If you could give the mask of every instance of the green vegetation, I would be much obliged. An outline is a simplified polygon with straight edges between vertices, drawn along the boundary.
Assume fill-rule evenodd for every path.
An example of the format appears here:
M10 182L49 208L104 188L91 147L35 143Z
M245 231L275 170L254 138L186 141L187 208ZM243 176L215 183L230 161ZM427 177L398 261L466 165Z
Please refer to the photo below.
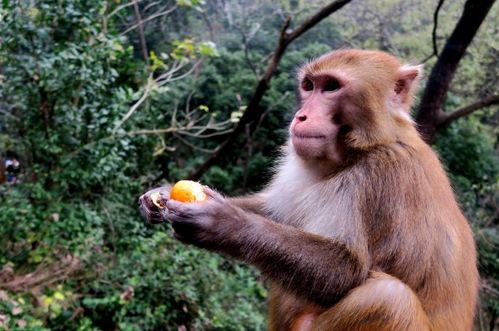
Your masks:
M123 1L71 0L3 0L0 8L0 159L13 150L18 156L22 170L16 185L0 184L0 328L15 330L265 330L265 287L256 271L222 257L181 244L172 238L170 225L146 225L137 208L137 197L151 187L187 177L223 140L241 116L263 70L268 56L275 46L284 17L293 14L292 26L300 23L320 7L320 1L227 1L187 1L138 1L137 9ZM294 74L298 65L333 48L349 46L385 49L413 62L420 61L432 51L433 0L406 1L384 0L350 4L306 33L289 47L260 105L266 112L253 137L242 136L234 151L206 173L201 181L231 195L257 190L269 179L271 166L287 133L286 124L296 106ZM477 325L485 331L492 317L499 316L499 259L498 206L499 173L497 109L489 106L441 130L434 143L447 167L462 205L476 233L481 270L485 285ZM497 5L476 37L454 80L446 105L449 111L497 92ZM448 1L441 12L439 24L440 48L460 15L464 1ZM434 59L426 63L429 71Z

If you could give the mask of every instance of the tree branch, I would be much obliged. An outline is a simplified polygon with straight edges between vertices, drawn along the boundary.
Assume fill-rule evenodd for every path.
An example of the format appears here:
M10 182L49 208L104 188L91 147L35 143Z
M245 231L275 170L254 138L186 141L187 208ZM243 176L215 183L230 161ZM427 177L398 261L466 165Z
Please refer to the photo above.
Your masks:
M147 45L144 32L142 19L137 1L134 1L133 5L138 27L139 37L142 53L145 62L147 63L148 61L148 52Z
M467 0L464 6L463 13L450 36L446 42L444 48L431 72L424 90L416 120L421 135L426 142L431 142L439 126L439 119L442 115L442 108L451 82L458 67L460 61L465 54L467 49L487 15L495 0Z
M144 25L150 21L159 17L167 15L177 9L177 5L175 5L169 8L151 15L137 23L127 28L127 29L120 33L120 35L124 35L137 28L142 29ZM164 9L165 7L161 8Z
M148 78L148 80L144 90L144 92L137 102L134 104L132 106L122 119L116 124L112 132L112 135L115 135L118 131L118 130L133 114L145 100L146 100L150 93L153 87L155 82L152 78L152 73Z
M432 33L433 51L435 56L438 56L437 34L438 24L438 18L439 12L445 0L439 0L439 2L434 13L434 24Z
M20 122L20 118L14 115L7 111L0 108L0 113L5 115L5 116L10 118L16 121L16 122Z
M440 114L438 122L439 127L445 126L449 124L453 121L457 119L468 115L475 111L495 104L499 104L499 95L493 95L475 102L469 105L449 113L444 112Z
M320 10L313 16L306 21L299 27L289 34L287 40L288 44L309 30L324 19L333 13L340 9L345 5L352 1L350 0L337 0L324 7Z
M193 171L188 178L197 180L214 164L224 155L227 153L238 138L245 130L246 125L250 124L249 132L252 133L256 128L259 119L264 111L259 106L264 94L269 87L270 82L277 69L277 67L288 45L301 35L309 30L318 23L350 2L352 0L337 0L324 7L293 31L287 32L291 21L289 16L285 21L280 32L278 43L268 64L263 76L259 81L244 113L235 129L230 135L208 158L201 166Z
M133 6L136 2L140 2L142 0L134 0L130 2L122 5L120 5L109 14L108 13L107 18L111 18L112 16L116 14L123 9L127 8L128 7Z
M439 1L433 15L434 23L433 25L432 36L433 52L429 55L423 60L422 59L421 63L425 63L433 57L438 55L437 34L438 22L438 18L439 12L445 0L439 0Z

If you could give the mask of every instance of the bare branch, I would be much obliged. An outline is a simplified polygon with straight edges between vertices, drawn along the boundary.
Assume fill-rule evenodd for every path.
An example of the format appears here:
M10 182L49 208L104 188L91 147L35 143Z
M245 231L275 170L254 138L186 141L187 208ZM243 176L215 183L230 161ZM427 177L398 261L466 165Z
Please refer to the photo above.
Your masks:
M492 105L499 104L499 95L493 95L475 102L469 105L449 113L442 112L439 117L438 126L445 126L457 119L468 115L475 111Z
M208 123L206 126L197 125L193 126L189 125L177 126L178 123L175 119L175 114L172 119L172 125L171 127L156 129L144 129L125 132L117 132L112 135L88 143L67 155L67 157L71 158L77 155L83 151L99 143L108 141L112 141L121 137L145 135L151 135L174 134L176 138L177 138L187 145L204 152L212 154L213 150L198 148L180 138L183 135L203 139L219 135L224 135L232 131L227 129L232 123L226 121L213 124ZM201 134L208 129L216 131L210 134ZM197 132L191 133L192 130L200 130ZM172 150L168 147L165 147L166 150Z
M286 91L279 99L279 100L265 110L265 112L263 112L261 117L259 119L257 126L258 127L261 125L265 117L279 105L287 98L288 98L290 94L289 91Z
M177 9L177 5L175 5L163 11L161 11L148 17L144 19L139 23L135 24L124 31L120 33L120 35L124 35L133 30L141 26L142 26L150 21L159 17L167 15Z
M352 1L350 0L337 0L324 7L318 12L313 16L303 23L303 24L288 35L287 42L288 44L306 32L321 21L333 13L340 9L345 5Z
M148 55L148 50L143 27L143 23L138 4L138 0L135 0L133 4L135 16L137 21L139 36L140 43L143 57L145 62L147 63L149 58Z
M240 33L242 40L244 55L245 61L247 65L258 79L259 75L257 69L254 64L251 60L249 54L249 39L247 36L245 27L240 27L239 25L235 24L233 27Z
M12 114L7 111L0 108L0 113L3 114L8 117L13 119L14 120L18 122L20 121L20 118Z
M430 60L432 58L436 56L434 53L431 53L431 54L424 58L423 60L419 61L420 64L424 64Z
M211 149L206 149L195 145L182 138L181 136L177 135L174 136L181 141L184 144L190 147L195 150L206 153L212 153L215 151ZM159 180L161 178L157 178L156 177L155 182Z
M209 138L222 135L225 135L232 132L234 130L230 129L227 129L229 130L214 132L209 134L205 134L191 133L187 131L178 131L177 134L179 134L193 137L200 138Z
M153 7L157 6L159 3L160 5L160 1L154 1L154 2L147 4L143 9L144 13L145 12L152 8Z
M457 69L460 62L482 23L485 19L495 0L467 0L465 4L462 15L454 28L429 76L422 97L418 112L416 116L416 121L418 125L418 129L423 139L427 142L431 142L439 126L439 119L442 115L442 105L444 104L446 96Z
M151 91L153 86L155 85L155 81L152 78L152 73L148 78L148 83L146 84L144 92L138 101L134 104L123 118L119 121L115 127L112 132L112 135L115 135L117 131L133 114L138 108L146 99L149 95Z
M438 18L439 12L445 0L439 0L439 2L434 13L434 24L432 34L433 49L434 55L438 56L438 51L437 38Z
M54 283L66 280L73 274L82 268L82 264L81 260L68 254L51 264L40 264L33 272L22 275L14 275L13 270L5 270L5 266L0 272L0 279L8 279L4 282L0 282L0 288L7 289L16 292L25 292L32 291L46 287ZM1 274L7 272L7 278L6 276Z
M433 52L427 56L427 57L420 61L420 63L424 64L432 58L439 55L438 54L437 36L438 18L439 12L445 0L439 0L439 1L436 8L434 12L434 22L432 32L432 38Z
M183 61L181 62L175 62L170 70L154 79L153 78L153 73L150 74L148 78L147 83L144 88L144 91L141 96L137 102L133 104L129 110L121 120L117 123L112 132L112 135L116 135L118 130L135 112L144 102L150 94L154 87L164 86L165 84L173 82L184 78L189 75L203 62L201 58L194 63L190 69L183 73L178 76L173 75L186 66L188 63Z
M134 5L135 3L140 2L143 0L134 0L130 2L119 6L114 10L107 16L109 18L116 14L120 11L126 8Z
M499 291L491 285L489 284L484 280L481 282L481 286L483 290L489 294L490 294L498 298L499 298Z
M180 128L168 127L170 128L158 129L148 129L132 131L123 133L122 135L130 136L141 135L150 135L159 134L172 133L176 132L181 129Z
M162 79L163 80L158 79L156 80L158 85L161 86L166 85L164 84L168 83L182 79L190 75L193 71L197 69L203 61L203 59L200 59L194 63L190 69L181 75L174 77L173 77L168 80ZM176 72L181 69L179 68L178 68L174 71Z

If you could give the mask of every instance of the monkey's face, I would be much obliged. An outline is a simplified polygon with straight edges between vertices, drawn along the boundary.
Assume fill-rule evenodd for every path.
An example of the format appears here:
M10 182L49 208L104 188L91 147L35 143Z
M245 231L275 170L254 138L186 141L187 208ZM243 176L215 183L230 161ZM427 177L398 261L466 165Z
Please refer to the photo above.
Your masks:
M337 72L332 73L307 74L301 79L299 89L301 102L301 106L295 115L290 127L291 142L297 154L305 160L321 160L339 164L343 161L345 150L345 136L351 128L345 121L344 110L344 100L348 93L348 79Z
M299 85L300 107L295 115L290 127L290 141L297 155L306 160L313 161L320 161L322 165L333 166L340 166L347 162L346 158L352 150L367 151L377 146L393 143L403 130L407 130L413 124L408 114L415 78L419 76L420 68L401 65L396 58L384 52L356 50L340 50L325 55L303 67L299 74Z

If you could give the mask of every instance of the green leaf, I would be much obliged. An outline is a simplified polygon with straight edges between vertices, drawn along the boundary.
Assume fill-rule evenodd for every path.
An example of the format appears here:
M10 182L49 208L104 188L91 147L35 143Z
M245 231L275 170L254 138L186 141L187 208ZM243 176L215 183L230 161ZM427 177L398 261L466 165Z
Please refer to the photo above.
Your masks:
M211 56L219 56L219 54L216 48L216 45L212 42L203 42L198 45L198 50L201 55L204 56L210 57Z

